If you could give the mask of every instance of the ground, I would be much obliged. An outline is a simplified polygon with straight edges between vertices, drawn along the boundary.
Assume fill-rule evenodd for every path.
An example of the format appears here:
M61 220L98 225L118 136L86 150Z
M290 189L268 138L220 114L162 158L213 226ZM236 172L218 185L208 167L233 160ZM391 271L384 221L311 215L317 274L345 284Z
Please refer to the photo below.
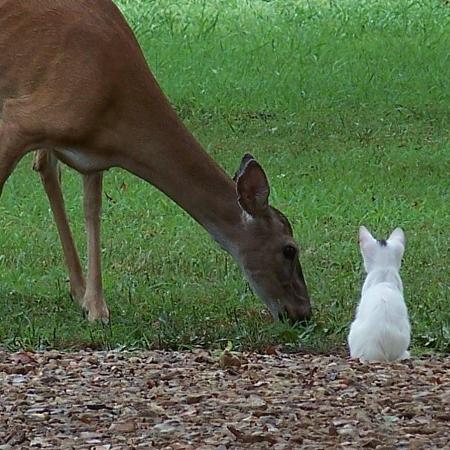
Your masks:
M75 353L56 352L14 353L0 352L0 448L105 449L162 448L169 449L233 449L237 448L310 449L352 448L407 449L449 448L450 394L450 356L427 356L396 364L363 364L338 355L284 354L272 349L269 354L229 353L213 353L203 350L184 352L103 352L83 351Z

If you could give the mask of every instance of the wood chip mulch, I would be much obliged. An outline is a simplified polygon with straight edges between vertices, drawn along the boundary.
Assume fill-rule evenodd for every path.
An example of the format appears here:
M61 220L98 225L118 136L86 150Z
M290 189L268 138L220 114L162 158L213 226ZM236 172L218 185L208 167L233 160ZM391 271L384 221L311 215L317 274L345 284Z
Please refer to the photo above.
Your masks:
M365 364L335 355L285 354L274 352L270 355L221 353L215 354L202 350L187 352L158 352L130 353L117 351L64 353L55 351L10 353L0 350L0 450L21 448L117 450L122 449L215 449L220 450L245 448L270 449L450 449L450 356L427 356L396 364Z

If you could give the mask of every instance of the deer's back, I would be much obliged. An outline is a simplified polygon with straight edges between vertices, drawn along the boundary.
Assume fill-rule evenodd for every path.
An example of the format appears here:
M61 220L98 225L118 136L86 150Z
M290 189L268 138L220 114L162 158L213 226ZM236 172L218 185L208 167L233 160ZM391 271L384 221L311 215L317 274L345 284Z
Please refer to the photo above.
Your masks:
M123 85L126 79L131 84L138 84L146 78L146 66L145 61L133 34L116 6L109 0L0 0L0 106L6 98L23 96L33 94L37 89L58 91L69 86L80 91L80 95L97 95L96 91L103 92L110 90L116 85Z

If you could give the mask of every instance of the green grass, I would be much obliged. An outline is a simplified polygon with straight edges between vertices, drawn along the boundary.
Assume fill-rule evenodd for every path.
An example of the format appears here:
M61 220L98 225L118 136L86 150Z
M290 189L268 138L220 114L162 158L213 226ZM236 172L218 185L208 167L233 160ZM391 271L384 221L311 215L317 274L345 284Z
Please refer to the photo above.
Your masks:
M363 277L356 235L359 224L365 224L379 237L385 237L396 225L405 228L407 247L402 274L412 324L414 351L450 351L449 225L450 219L450 88L450 8L442 1L324 1L166 0L122 0L118 2L134 28L154 73L183 119L213 157L232 174L244 152L251 151L264 166L271 181L273 205L287 213L302 247L301 259L313 302L314 320L305 328L269 321L262 305L252 294L234 262L212 242L196 223L156 189L122 171L112 170L106 175L103 222L104 289L112 312L112 326L89 325L69 298L66 272L47 200L27 156L7 183L0 204L0 342L9 347L62 348L130 346L134 347L181 348L193 346L224 347L229 339L238 348L262 349L277 343L291 349L331 350L342 347L358 298ZM76 238L85 255L80 178L67 168L64 173L66 199Z

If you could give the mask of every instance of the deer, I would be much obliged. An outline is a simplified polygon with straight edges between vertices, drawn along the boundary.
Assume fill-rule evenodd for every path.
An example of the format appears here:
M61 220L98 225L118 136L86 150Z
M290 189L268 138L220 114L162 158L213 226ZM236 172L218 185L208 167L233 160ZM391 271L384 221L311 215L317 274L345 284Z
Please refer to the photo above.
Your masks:
M298 322L310 318L312 309L307 287L299 259L300 250L289 221L282 213L269 204L270 185L264 169L251 154L245 154L233 179L210 156L182 122L152 73L137 39L120 10L111 0L44 0L34 1L0 0L0 195L6 181L20 160L33 151L33 168L38 172L50 204L68 271L71 297L85 310L89 321L109 322L109 311L103 294L100 229L103 173L112 167L120 168L148 182L186 211L239 264L252 289L267 307L274 318ZM60 162L81 174L83 181L83 204L87 237L87 270L85 276L71 231L62 193Z

